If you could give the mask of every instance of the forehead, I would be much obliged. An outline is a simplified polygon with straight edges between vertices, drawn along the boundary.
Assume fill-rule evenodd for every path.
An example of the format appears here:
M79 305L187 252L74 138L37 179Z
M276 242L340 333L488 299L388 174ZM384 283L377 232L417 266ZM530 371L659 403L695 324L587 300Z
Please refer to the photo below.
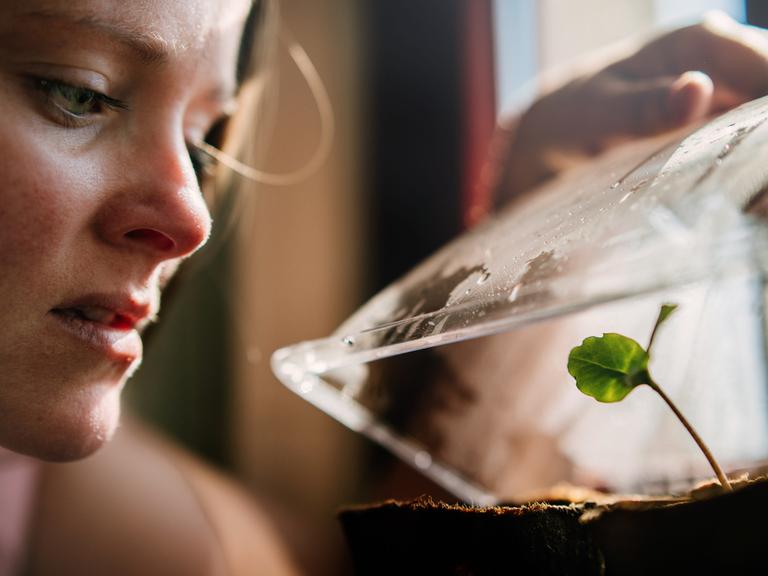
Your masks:
M160 59L183 55L205 54L210 45L226 39L239 38L239 29L247 14L251 0L122 0L28 0L21 2L10 0L0 0L0 7L15 24L39 25L55 29L70 28L102 34L129 45L143 53L146 59Z

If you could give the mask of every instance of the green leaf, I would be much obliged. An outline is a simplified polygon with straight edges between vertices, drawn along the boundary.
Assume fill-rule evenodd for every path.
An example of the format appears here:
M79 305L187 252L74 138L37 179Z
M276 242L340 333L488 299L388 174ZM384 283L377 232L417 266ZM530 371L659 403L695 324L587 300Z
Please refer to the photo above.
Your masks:
M650 354L658 329L678 307L678 305L673 303L666 303L661 306L657 320L652 330L647 349L648 354Z
M655 328L657 328L678 308L678 304L670 303L668 304L662 304L657 321L656 322Z
M568 371L575 378L578 389L601 402L619 402L637 386L648 382L649 378L647 369L649 356L645 350L634 340L616 333L607 333L600 337L588 337L578 346L571 350L568 361Z

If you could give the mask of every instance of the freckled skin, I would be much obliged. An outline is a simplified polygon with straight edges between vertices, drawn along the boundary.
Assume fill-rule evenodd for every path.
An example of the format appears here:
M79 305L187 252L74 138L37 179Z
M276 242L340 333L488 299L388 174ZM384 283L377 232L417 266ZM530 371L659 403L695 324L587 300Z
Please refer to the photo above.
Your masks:
M129 374L140 363L140 354L116 361L62 330L51 311L65 302L90 294L130 294L157 307L160 276L202 245L210 232L210 217L199 190L185 144L202 135L221 113L221 106L207 97L216 86L233 86L237 44L248 6L245 0L156 0L152 2L33 0L24 2L0 1L0 175L0 319L0 446L46 459L65 460L86 456L109 438L118 420L120 392ZM43 77L91 89L125 101L129 109L106 109L74 127L62 123L54 102L32 80ZM103 30L81 30L55 20L38 21L26 15L32 11L83 15L161 39L169 54L162 62L143 62Z

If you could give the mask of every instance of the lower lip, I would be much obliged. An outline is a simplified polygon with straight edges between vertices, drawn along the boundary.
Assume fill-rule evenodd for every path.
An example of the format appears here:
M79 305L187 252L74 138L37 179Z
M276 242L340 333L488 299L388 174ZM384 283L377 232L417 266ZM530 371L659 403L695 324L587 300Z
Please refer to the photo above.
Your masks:
M85 344L108 357L112 361L123 364L130 364L142 357L142 343L140 335L135 329L117 328L78 317L50 311L50 316L67 332Z

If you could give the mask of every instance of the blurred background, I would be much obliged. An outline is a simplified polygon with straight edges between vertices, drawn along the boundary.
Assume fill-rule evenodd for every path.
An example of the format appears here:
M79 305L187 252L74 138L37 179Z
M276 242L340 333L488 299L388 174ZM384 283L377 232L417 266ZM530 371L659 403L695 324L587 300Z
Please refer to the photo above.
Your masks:
M215 239L188 266L184 282L165 306L144 364L127 391L133 411L213 464L235 475L250 489L298 515L303 525L323 528L331 543L341 541L334 514L340 506L388 496L416 496L426 489L420 484L382 484L392 464L386 455L283 387L272 375L269 362L273 350L295 342L327 336L364 301L482 216L488 204L482 184L482 165L498 114L521 107L535 94L537 73L558 67L604 45L665 26L693 21L711 7L723 10L738 20L768 25L768 4L740 0L431 0L279 0L282 23L305 48L325 82L335 112L336 132L332 151L325 165L305 182L284 188L247 183L238 193L246 196L236 226L219 226ZM310 157L320 138L318 112L306 83L283 49L278 49L274 130L263 168L277 173L297 169ZM307 565L315 563L307 551Z

